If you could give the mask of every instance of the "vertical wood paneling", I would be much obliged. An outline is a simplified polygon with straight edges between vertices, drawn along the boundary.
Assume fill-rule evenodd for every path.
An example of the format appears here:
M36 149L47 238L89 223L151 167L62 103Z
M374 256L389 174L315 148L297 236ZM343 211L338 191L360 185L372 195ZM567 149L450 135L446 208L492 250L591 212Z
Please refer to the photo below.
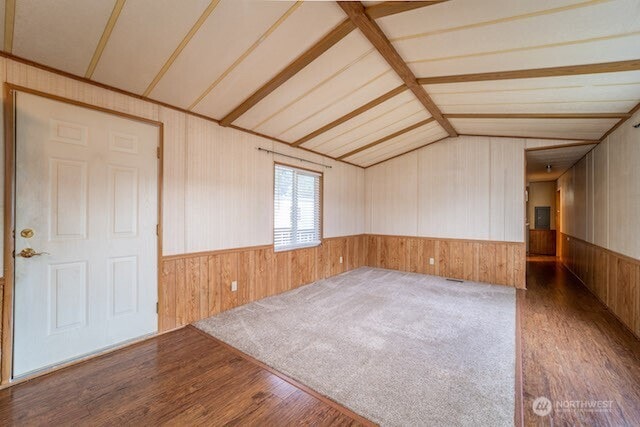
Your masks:
M577 276L591 292L606 305L636 336L640 337L640 261L611 251L580 239L562 234L561 260L565 266Z
M457 279L506 285L525 288L525 269L526 257L524 243L425 238L398 236L368 235L367 266L430 274ZM434 265L429 264L429 258L434 258Z

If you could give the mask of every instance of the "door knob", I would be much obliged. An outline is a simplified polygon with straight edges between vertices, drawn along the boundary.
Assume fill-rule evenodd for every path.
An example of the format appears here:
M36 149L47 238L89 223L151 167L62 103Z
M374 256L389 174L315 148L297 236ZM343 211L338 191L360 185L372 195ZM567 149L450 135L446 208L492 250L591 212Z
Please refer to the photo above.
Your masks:
M48 254L47 252L36 252L34 249L30 248L24 248L18 255L25 258L31 258L31 257L43 255Z

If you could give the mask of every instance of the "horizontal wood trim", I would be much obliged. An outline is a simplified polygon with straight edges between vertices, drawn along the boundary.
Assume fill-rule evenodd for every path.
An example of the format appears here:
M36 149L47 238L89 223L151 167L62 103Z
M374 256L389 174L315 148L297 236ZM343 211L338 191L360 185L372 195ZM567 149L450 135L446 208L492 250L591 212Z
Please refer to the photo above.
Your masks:
M622 118L630 117L630 113L503 113L497 114L493 113L489 114L485 113L456 113L452 114L445 114L444 117L451 119L458 119L462 118L471 119L599 119Z
M550 150L557 149L572 147L582 146L593 145L598 143L598 141L585 141L583 142L571 143L555 145L551 146L545 146L529 148L524 149L526 152L530 152Z
M579 141L592 144L597 144L600 140L590 140L582 138L555 137L528 136L516 135L506 135L484 134L468 134L460 134L460 136L482 137L503 138L530 139L551 140L557 141L559 140L568 141Z
M454 83L461 83L479 81L502 80L547 77L552 77L576 75L618 72L640 70L640 60L629 60L627 61L622 61L603 63L566 66L518 70L466 74L442 76L426 77L418 79L418 83L422 85Z
M292 143L292 146L297 147L302 144L335 127L359 115L384 102L409 89L404 84L367 103L353 111L327 124Z
M529 253L533 255L556 255L556 230L549 230L529 229Z
M132 98L141 100L162 107L170 109L217 124L221 123L217 119L160 101L95 81L41 64L6 52L0 51L0 56L13 61L17 62L45 71L67 78L127 96ZM240 131L257 136L289 146L290 143L274 137L252 131L238 126L228 126ZM335 160L334 158L313 150L302 147L297 148L319 156L330 159ZM361 168L361 166L344 161L340 162Z
M426 119L405 128L386 136L379 139L375 141L360 147L338 157L337 159L342 160L349 157L361 152L367 150L387 141L402 135L418 128L426 125L435 121L433 117Z
M565 267L575 275L634 335L640 339L640 260L613 251L566 234L561 233L559 253L561 261Z
M376 267L434 275L456 279L505 285L524 289L526 284L526 251L524 243L430 238L424 237L391 236L369 235L367 247L367 265ZM434 265L429 264L429 258L434 258Z

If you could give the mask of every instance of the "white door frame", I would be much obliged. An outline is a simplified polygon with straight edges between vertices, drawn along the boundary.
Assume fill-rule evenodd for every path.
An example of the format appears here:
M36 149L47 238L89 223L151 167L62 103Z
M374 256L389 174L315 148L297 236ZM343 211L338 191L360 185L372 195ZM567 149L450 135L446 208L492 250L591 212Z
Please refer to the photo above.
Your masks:
M2 322L0 384L5 385L12 384L13 340L14 295L14 261L15 239L14 233L15 193L15 92L22 92L89 109L122 117L152 125L158 127L158 189L157 265L158 307L163 307L163 295L160 289L161 278L160 273L162 257L162 193L163 171L163 123L161 122L117 111L7 83L4 83L4 90L5 99L4 106L5 141L4 202L4 274L2 306ZM87 357L44 370L26 378L21 378L20 382L26 380L104 353L104 351ZM158 317L158 331L160 333L161 317L159 312Z

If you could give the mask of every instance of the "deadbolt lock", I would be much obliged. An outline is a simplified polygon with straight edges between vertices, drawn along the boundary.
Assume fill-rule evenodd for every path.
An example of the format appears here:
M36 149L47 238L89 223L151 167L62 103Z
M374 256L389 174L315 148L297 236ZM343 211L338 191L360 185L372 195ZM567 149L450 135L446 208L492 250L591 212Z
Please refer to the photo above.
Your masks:
M24 238L30 238L34 236L34 232L32 229L26 228L28 229L23 229L20 233L20 235Z

